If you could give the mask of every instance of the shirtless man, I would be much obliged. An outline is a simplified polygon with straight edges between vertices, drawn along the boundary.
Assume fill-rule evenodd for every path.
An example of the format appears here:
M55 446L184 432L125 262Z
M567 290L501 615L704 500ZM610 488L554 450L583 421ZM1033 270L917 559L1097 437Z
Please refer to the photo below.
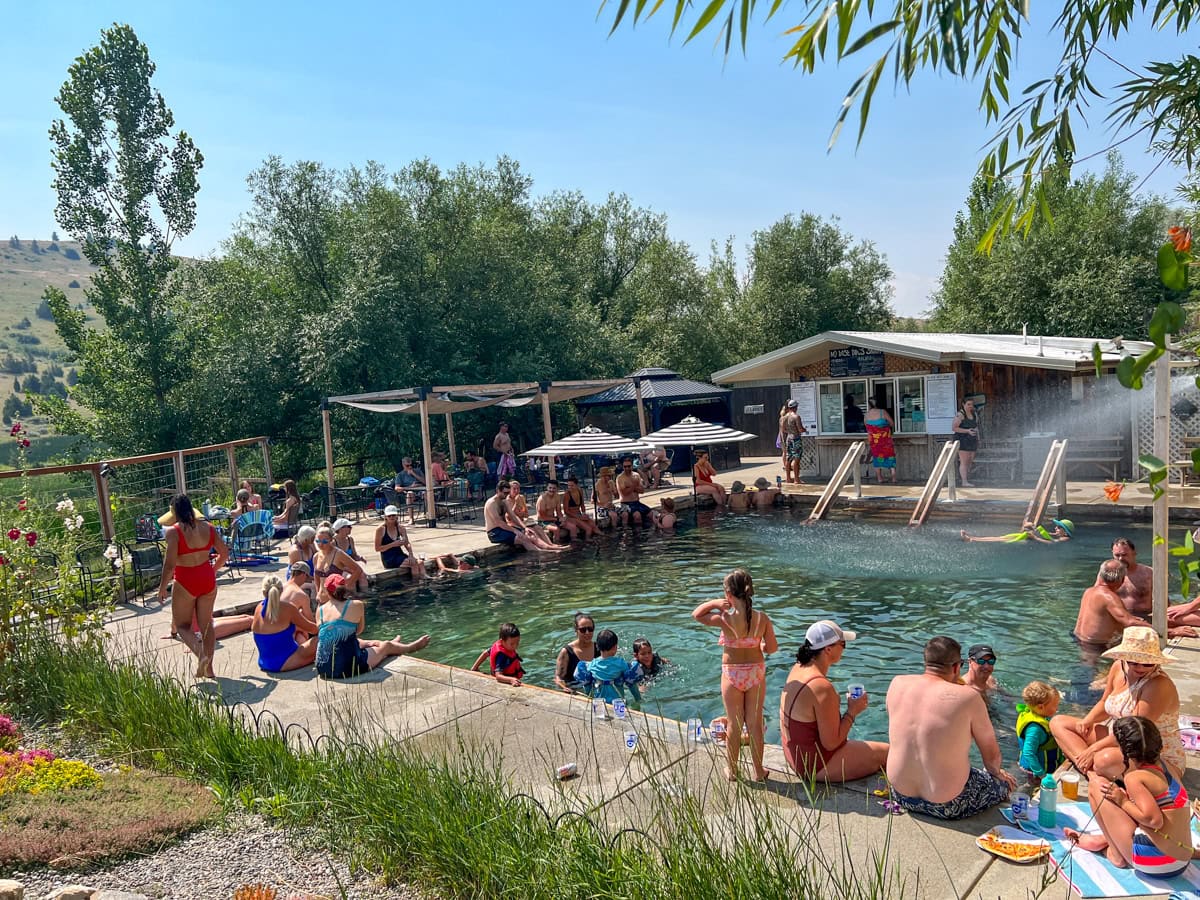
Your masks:
M597 524L601 526L610 526L615 523L617 516L617 510L615 505L616 495L616 487L612 477L613 468L605 466L598 471L598 478L594 486L593 497L597 512Z
M968 672L960 682L981 694L987 700L989 691L998 689L998 684L994 676L994 672L997 661L996 653L990 644L977 644L970 647L967 654Z
M1096 584L1084 591L1073 633L1085 651L1099 653L1111 646L1114 638L1119 637L1127 626L1144 624L1141 619L1129 612L1122 600L1121 591L1127 582L1127 566L1115 557L1101 564Z
M509 425L503 421L499 426L498 432L493 441L493 448L499 455L496 472L498 478L516 475L515 456L511 437L509 433Z
M634 471L632 458L627 458L622 461L622 472L617 478L616 483L619 499L623 507L623 524L627 523L626 517L631 516L634 524L641 525L650 521L650 508L640 501L640 496L646 489L641 477L638 473Z
M1016 786L1015 778L1003 770L1000 748L982 696L972 688L957 683L962 665L961 646L951 638L941 636L931 639L924 647L925 671L919 675L901 675L894 678L887 693L886 706L889 718L889 751L886 770L893 798L909 811L944 819L959 819L979 813L1003 801ZM968 754L972 741L978 747L985 769L972 768Z
M281 601L290 603L311 617L315 614L315 588L307 562L301 560L291 564L289 568L289 577L285 584L281 593Z
M504 498L509 489L508 482L502 479L497 485L496 492L484 505L484 523L489 542L496 544L506 544L519 546L527 550L538 550L559 551L568 549L544 542L528 531L513 518L507 507Z
M1119 537L1112 543L1112 557L1126 566L1126 575L1124 583L1118 591L1121 600L1128 612L1140 620L1134 624L1150 623L1152 618L1153 598L1153 572L1152 567L1138 563L1135 545L1129 538ZM1192 614L1197 603L1172 604L1167 608L1168 637L1196 637L1196 631L1188 624L1200 624L1200 616L1195 622L1179 621L1182 617ZM1102 579L1098 576L1096 584L1100 584Z
M801 462L803 453L802 436L807 432L798 413L798 400L788 399L786 406L786 412L780 417L779 429L785 465L785 479L786 483L804 484L800 477Z
M568 542L578 536L579 528L576 523L565 517L562 507L562 499L556 482L548 482L544 491L538 498L535 508L537 522L553 540L560 534L565 535Z

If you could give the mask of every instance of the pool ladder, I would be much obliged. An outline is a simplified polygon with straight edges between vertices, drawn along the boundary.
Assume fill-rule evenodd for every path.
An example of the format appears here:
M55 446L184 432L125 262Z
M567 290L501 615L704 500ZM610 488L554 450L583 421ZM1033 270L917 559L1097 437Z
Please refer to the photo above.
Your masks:
M841 462L826 486L807 520L807 524L823 519L833 501L837 497L849 476L853 473L857 492L857 496L861 497L861 471L859 460L867 446L865 441L854 441L849 446Z
M919 498L909 522L909 527L918 527L923 524L932 510L944 482L947 486L948 496L952 502L956 499L956 464L959 448L959 441L953 440L944 444Z
M1043 516L1052 490L1056 490L1059 507L1066 503L1066 479L1065 456L1068 444L1066 439L1052 441L1047 457L1027 509L1023 522L1027 521L1037 525Z

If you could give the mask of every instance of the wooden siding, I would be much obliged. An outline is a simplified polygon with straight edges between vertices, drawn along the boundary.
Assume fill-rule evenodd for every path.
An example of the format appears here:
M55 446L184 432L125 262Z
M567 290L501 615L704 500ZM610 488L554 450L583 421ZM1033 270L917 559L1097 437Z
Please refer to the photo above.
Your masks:
M735 387L733 391L733 428L756 435L756 439L738 445L742 456L770 456L780 453L775 444L778 433L778 424L780 411L790 397L790 387L786 385L773 386ZM744 413L745 406L763 405L763 413Z

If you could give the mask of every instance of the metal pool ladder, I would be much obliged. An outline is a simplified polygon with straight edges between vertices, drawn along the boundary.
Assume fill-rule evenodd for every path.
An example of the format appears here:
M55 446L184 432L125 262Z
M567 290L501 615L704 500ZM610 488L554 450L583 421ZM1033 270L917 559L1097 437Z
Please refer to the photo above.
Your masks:
M857 494L861 498L861 469L857 461L866 450L866 442L860 440L851 443L838 467L826 486L806 522L811 523L821 520L826 514L833 500L837 497L849 476L853 473Z
M956 497L956 472L955 465L959 449L959 440L945 442L918 500L909 522L909 527L918 527L923 524L930 513L945 481L948 491L949 500L954 501Z
M1060 506L1066 503L1066 479L1065 456L1068 443L1067 439L1052 441L1047 457L1032 496L1023 521L1027 521L1037 525L1043 517L1052 489L1056 489L1057 501Z

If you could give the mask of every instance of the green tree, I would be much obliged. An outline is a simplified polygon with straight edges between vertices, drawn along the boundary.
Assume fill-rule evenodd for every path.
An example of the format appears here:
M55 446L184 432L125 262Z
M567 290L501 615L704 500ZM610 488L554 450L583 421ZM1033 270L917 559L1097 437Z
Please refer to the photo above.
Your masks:
M1140 133L1151 152L1190 171L1200 149L1200 60L1190 53L1175 61L1119 61L1122 81L1107 95L1098 88L1097 60L1112 57L1102 45L1138 28L1186 33L1200 6L1178 2L1107 3L1102 0L1064 0L1051 28L1063 47L1053 69L1021 89L1010 82L1010 68L1026 31L1032 30L1028 3L968 0L896 0L890 8L856 0L805 0L787 11L800 10L796 23L784 32L794 39L783 60L809 75L825 60L868 60L840 103L830 139L831 146L853 109L858 108L858 141L863 139L876 89L888 70L896 85L911 89L918 73L926 69L981 84L980 107L986 121L997 125L979 173L990 178L1018 177L1018 184L984 236L985 247L1014 224L1027 232L1039 211L1048 216L1051 210L1044 177L1057 165L1069 166L1077 154L1072 121L1083 120L1091 104L1103 99L1113 131L1113 146ZM716 30L727 57L736 42L744 54L760 3L756 0L710 0L706 3L602 0L600 6L613 8L613 29L648 19L665 6L672 10L669 31L685 33L685 44L710 28ZM762 3L764 24L777 34L785 24L772 21L785 4L774 0Z
M1087 175L1071 180L1064 167L1046 177L1046 195L1056 212L1056 228L1035 230L1023 240L1001 242L986 256L977 252L977 245L994 220L997 209L1011 202L1013 190L980 177L974 181L965 209L958 214L939 287L932 299L932 324L940 330L991 333L1017 333L1027 324L1032 333L1074 336L1116 336L1145 340L1154 306L1168 297L1155 272L1154 259L1169 217L1169 207L1157 199L1142 200L1134 194L1135 180L1114 152L1103 175Z
M83 314L73 308L59 289L46 290L58 333L77 362L79 381L73 396L86 415L60 401L44 404L59 432L89 435L96 446L118 452L157 450L177 446L188 434L185 404L174 402L189 389L191 362L190 341L173 309L169 281L177 263L170 253L174 240L192 231L202 157L184 131L172 133L175 118L151 83L155 68L147 49L129 26L117 25L102 32L100 43L75 61L56 99L65 116L51 125L57 220L82 246L84 254L96 269L86 295L105 323L104 330L88 328Z
M749 258L750 280L737 311L742 334L748 335L743 352L761 352L761 336L769 334L774 346L783 346L828 330L880 330L890 327L893 315L890 304L892 272L884 256L868 241L857 242L838 227L836 220L828 222L806 212L798 217L786 216L766 230L755 232Z

